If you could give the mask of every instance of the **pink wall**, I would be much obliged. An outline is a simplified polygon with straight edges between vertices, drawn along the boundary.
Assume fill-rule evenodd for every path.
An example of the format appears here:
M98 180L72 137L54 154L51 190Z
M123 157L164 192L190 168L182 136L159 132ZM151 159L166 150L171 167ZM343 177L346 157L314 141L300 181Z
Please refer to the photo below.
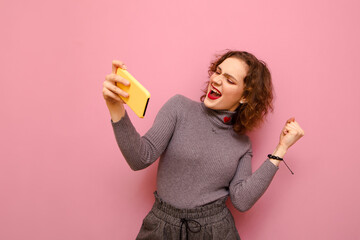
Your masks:
M198 101L204 83L207 79L207 68L213 54L225 49L247 50L267 62L272 73L276 94L275 111L261 129L251 134L254 147L253 169L257 169L277 144L280 131L287 118L294 116L305 131L306 136L290 149L285 157L294 172L293 177L283 164L268 190L252 209L244 213L237 212L230 204L241 237L246 240L301 239L360 239L358 217L360 216L359 159L358 147L360 130L359 64L360 54L359 2L354 0L286 1L177 1L64 1L0 1L0 80L1 121L0 128L0 239L59 240L134 239L146 214L152 206L157 163L145 170L136 172L130 170L117 147L110 123L110 116L102 96L102 84L106 74L111 73L111 60L117 59L123 60L131 73L151 91L152 97L145 119L138 119L131 111L130 116L140 133L144 134L151 125L160 107L173 95L179 93Z

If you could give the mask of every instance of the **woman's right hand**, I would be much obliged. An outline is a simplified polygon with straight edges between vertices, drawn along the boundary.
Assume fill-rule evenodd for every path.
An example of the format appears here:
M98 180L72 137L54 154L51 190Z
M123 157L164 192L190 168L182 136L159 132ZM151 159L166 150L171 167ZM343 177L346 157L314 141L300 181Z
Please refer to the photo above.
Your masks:
M120 120L123 115L124 115L125 111L123 104L126 103L118 96L120 95L126 98L130 95L124 91L117 86L116 87L116 82L127 86L130 84L129 81L116 74L118 68L126 69L126 65L122 62L118 60L112 60L112 73L105 76L105 80L103 83L103 96L109 109L113 122Z

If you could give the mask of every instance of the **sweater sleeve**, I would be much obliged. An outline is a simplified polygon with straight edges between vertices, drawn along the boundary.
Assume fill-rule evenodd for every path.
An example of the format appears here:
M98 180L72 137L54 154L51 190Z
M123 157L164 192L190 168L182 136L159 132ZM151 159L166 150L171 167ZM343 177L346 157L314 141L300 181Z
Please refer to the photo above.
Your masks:
M240 160L237 169L236 173L230 184L229 188L231 200L235 208L240 211L244 212L250 209L255 203L264 193L270 184L275 174L279 168L267 159L265 161L253 174L252 171L251 162L252 156L252 152L251 148Z
M126 111L125 116L115 123L110 119L118 146L127 162L132 170L140 170L145 168L155 162L166 148L172 136L177 120L177 106L179 98L179 94L168 100L160 110L157 115L152 126L143 137L141 136L134 127Z

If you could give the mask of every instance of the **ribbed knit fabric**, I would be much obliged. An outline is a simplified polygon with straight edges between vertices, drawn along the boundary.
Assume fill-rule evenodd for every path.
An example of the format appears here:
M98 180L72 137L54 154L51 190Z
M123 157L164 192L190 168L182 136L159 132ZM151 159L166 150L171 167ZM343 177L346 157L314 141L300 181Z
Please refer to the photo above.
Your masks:
M124 117L117 122L111 121L117 143L123 155L132 170L144 169L160 157L157 176L157 193L164 201L178 208L194 208L214 201L230 194L231 200L236 209L240 211L246 211L261 197L268 187L279 168L267 159L253 174L251 164L252 152L251 143L249 137L245 135L239 135L233 131L230 118L235 112L213 110L205 106L203 102L195 102L181 95L176 95L167 101L165 105L161 108L152 126L144 136L140 136L129 119L127 112Z

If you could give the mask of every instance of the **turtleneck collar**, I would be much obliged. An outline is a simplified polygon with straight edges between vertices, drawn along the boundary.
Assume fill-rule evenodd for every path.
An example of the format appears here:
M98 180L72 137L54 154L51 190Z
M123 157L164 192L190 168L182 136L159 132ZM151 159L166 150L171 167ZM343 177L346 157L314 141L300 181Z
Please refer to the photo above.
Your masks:
M220 128L227 128L229 129L233 127L233 123L232 118L235 117L236 111L220 110L216 110L209 108L205 106L204 102L201 102L201 107L202 109L206 114L210 121Z

